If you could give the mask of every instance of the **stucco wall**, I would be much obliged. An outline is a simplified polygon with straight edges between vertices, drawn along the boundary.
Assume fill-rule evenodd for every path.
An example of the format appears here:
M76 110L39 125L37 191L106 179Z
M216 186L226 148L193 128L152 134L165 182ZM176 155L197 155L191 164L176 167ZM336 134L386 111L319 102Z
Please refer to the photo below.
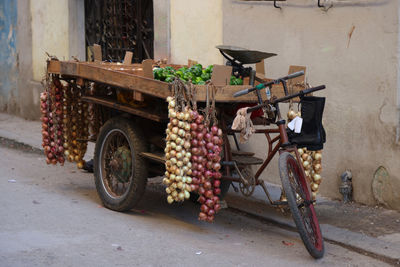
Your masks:
M68 0L60 0L56 1L48 0L36 0L31 2L32 34L32 55L33 77L34 80L38 81L42 80L43 76L45 74L46 58L47 60L46 52L52 55L58 56L65 59L69 59L68 18Z
M287 1L281 4L282 10L275 9L271 3L247 2L232 0L224 0L223 5L223 44L235 45L258 50L277 53L277 57L266 60L267 77L277 77L287 73L289 65L307 65L308 81L313 85L326 84L328 89L316 95L327 97L324 119L324 124L327 134L327 141L323 155L323 182L321 186L321 194L329 197L340 198L338 190L340 174L347 169L353 171L354 196L356 201L368 204L375 203L371 188L375 170L380 166L384 166L389 172L389 177L386 183L385 201L393 208L400 209L400 146L396 144L396 131L399 121L397 108L398 90L398 51L399 23L398 18L399 2L394 0L370 1L332 1L333 7L326 12L316 7L316 1L312 0ZM254 139L250 147L263 153ZM277 171L272 169L269 179L276 180Z
M154 59L158 60L159 59L170 58L170 0L153 0L154 18Z
M187 64L188 58L199 61L202 65L215 64L222 64L222 57L214 46L222 44L222 0L204 0L200 1L194 0L170 0L171 38L171 62L178 64Z
M46 61L47 57L45 51L62 59L68 59L74 55L83 61L85 58L84 5L84 0L60 0L56 1L48 0L14 0L6 1L0 0L0 59L2 63L0 67L0 110L19 115L28 119L38 119L40 115L39 108L39 94L42 89L40 82L45 75Z
M0 0L0 63L0 111L6 111L15 112L16 108L17 86L17 54L16 49L17 43L16 39L17 19L17 0Z

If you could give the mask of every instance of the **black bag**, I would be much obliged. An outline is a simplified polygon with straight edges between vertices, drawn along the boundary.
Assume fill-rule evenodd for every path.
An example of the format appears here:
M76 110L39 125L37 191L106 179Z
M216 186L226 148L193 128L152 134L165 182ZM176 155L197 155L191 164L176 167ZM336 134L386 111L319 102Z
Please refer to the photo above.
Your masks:
M323 149L323 145L326 141L326 134L324 128L322 124L322 120L323 112L325 104L325 97L306 96L302 97L300 102L301 106L301 113L303 121L301 133L297 134L289 129L287 129L289 141L293 144L295 144L300 148L305 147L309 150L314 151Z

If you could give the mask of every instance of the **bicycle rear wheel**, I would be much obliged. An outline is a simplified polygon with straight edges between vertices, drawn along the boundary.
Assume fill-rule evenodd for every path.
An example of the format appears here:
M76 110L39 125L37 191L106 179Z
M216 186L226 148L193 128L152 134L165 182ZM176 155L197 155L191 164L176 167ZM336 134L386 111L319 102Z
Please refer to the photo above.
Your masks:
M299 233L304 244L311 256L317 259L323 257L324 253L324 245L320 227L318 222L310 193L305 176L302 172L302 170L294 157L288 152L283 152L279 158L279 168L283 189L286 195L291 212Z

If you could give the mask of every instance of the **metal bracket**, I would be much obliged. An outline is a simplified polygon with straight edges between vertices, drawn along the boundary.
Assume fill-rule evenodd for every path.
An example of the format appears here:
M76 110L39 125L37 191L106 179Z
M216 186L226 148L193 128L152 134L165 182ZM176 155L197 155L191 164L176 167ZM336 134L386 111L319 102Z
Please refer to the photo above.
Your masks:
M279 6L277 6L276 1L277 0L274 0L274 7L277 8L281 9L281 7Z
M325 6L320 4L320 0L318 0L318 7L320 8L324 8Z

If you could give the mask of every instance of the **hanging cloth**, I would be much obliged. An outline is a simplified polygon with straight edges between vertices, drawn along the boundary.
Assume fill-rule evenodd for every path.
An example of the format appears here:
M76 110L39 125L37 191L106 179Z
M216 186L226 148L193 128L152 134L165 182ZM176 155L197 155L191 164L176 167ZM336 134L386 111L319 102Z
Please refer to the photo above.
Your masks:
M250 118L251 114L252 113L247 113L247 109L250 107L245 107L238 110L235 118L232 125L232 129L241 131L240 134L240 143L246 143L251 136L251 135L255 133L255 129L253 124Z

